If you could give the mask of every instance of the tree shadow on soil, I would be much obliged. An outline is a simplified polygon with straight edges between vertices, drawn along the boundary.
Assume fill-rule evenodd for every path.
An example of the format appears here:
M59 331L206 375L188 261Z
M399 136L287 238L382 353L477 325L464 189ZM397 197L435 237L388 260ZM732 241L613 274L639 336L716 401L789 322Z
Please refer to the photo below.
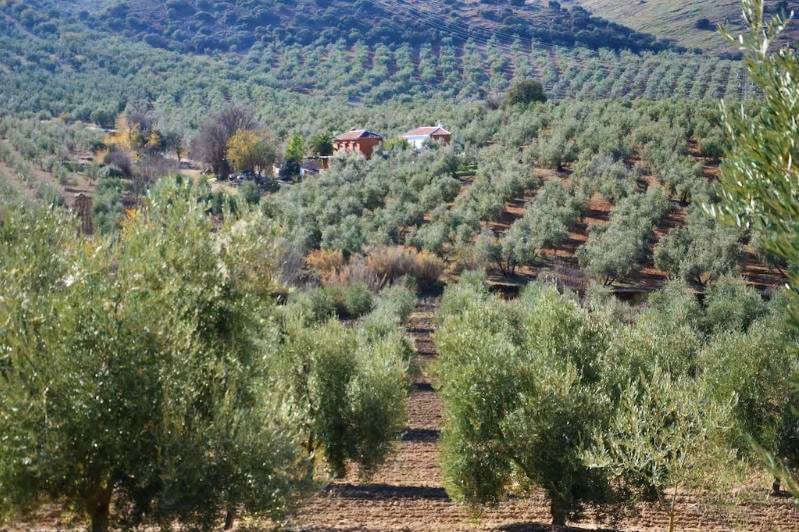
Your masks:
M444 488L420 486L397 486L385 484L370 484L358 485L346 483L329 486L325 491L330 495L342 498L350 499L373 500L421 500L451 502Z
M440 430L436 429L408 429L401 435L401 441L408 442L436 443L440 438Z
M506 532L541 532L545 531L550 532L554 529L551 524L540 523L536 522L524 522L520 523L514 523L496 528L495 530ZM583 532L590 530L593 532L616 532L616 529L587 528L568 526L562 528L556 529L560 532Z
M413 384L413 388L418 392L430 392L430 393L434 392L434 389L431 383L423 382L418 382L420 383L415 383Z

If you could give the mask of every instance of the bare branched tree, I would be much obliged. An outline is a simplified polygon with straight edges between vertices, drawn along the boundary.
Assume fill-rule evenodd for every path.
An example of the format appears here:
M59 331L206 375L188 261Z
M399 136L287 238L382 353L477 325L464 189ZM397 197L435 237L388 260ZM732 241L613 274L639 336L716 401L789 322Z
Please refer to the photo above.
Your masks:
M226 153L229 140L238 130L253 130L258 129L258 124L254 117L252 110L244 107L233 106L225 109L204 123L191 145L191 152L192 158L202 161L210 166L215 174L221 176L229 174L231 170Z

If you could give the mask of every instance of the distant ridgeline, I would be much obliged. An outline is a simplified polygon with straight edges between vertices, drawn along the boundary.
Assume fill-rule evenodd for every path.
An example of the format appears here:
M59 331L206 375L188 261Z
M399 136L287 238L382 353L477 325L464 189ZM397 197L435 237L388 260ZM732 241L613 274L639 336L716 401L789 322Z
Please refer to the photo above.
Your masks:
M344 42L351 45L357 42L419 45L445 41L462 42L470 38L477 41L487 41L492 37L505 44L517 39L569 46L603 47L639 51L675 48L669 43L598 17L579 7L567 10L554 0L528 5L522 0L431 0L178 0L124 0L92 13L93 24L142 40L153 46L184 52L203 53L210 51L247 51L257 42L267 43L275 41L304 44Z

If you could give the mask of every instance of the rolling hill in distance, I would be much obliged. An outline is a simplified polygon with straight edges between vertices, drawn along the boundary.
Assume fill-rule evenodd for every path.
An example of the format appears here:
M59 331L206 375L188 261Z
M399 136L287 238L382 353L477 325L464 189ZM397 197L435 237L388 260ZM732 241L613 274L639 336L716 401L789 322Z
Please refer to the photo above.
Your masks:
M674 30L655 8L665 2L641 3L649 17L663 21L657 35L629 28L646 20L619 20L625 3L596 0L582 3L549 1L405 0L345 1L300 0L293 2L270 0L107 0L99 1L6 0L0 3L0 24L3 28L0 70L15 74L0 87L1 105L10 111L65 114L86 119L94 112L111 116L134 100L159 108L164 100L178 108L207 106L211 98L229 98L231 94L273 90L283 95L309 95L367 104L425 96L472 100L503 92L514 79L539 79L552 99L591 97L597 98L738 97L747 94L740 63L716 55L725 45L719 34L694 27L696 16L712 12L710 1L690 16L673 16L692 27ZM734 15L733 2L723 2L713 20ZM98 94L92 110L85 105L86 92ZM211 93L196 82L199 71L205 84L218 88ZM709 49L701 53L685 47L704 43ZM686 35L678 43L672 38L677 31ZM678 6L691 6L694 2L670 2Z
M715 31L717 24L724 24L732 30L741 30L742 24L740 2L733 0L637 0L630 2L615 0L574 0L574 4L579 5L596 15L630 27L637 31L650 34L662 39L666 39L684 47L718 51L728 47L727 43L719 39L719 34ZM792 0L777 0L765 3L769 12L774 13L799 9L799 2ZM794 27L789 29L785 37L789 40L796 41L799 31Z
M100 27L146 41L155 46L189 52L224 51L247 51L257 42L310 43L345 41L351 44L357 41L373 44L435 44L446 40L487 42L493 38L500 44L509 44L516 39L568 46L606 47L639 51L675 48L672 44L595 16L578 6L566 9L556 2L547 2L452 0L448 1L390 0L361 1L323 0L301 0L294 2L267 0L257 2L238 0L216 2L184 0L161 2L150 0L124 0L110 3L99 9L90 10L88 18Z

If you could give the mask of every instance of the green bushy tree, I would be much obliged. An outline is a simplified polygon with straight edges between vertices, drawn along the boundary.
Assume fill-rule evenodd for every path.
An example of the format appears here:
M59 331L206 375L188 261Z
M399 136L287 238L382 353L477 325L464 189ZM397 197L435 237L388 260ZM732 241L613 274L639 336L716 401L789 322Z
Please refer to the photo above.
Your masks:
M746 286L744 280L738 277L726 276L721 278L710 286L705 301L705 309L703 327L709 334L717 334L724 331L735 332L746 332L750 325L766 313L767 306L759 292L753 288Z
M285 397L269 366L270 354L257 339L273 304L275 228L257 215L230 216L215 232L195 189L168 183L152 194L143 208L130 215L118 237L82 240L56 212L14 212L0 223L3 277L14 281L3 284L0 311L4 325L0 417L0 506L5 511L24 511L50 499L64 502L90 518L92 530L107 530L112 497L121 513L130 508L133 523L146 516L165 522L175 517L210 527L225 513L229 525L238 509L275 518L286 514L308 483L310 470L300 444L301 410Z
M795 118L799 113L799 57L795 49L785 47L773 53L770 48L788 24L784 14L778 14L768 21L764 15L764 2L760 0L742 0L743 14L749 33L737 39L724 30L724 34L745 53L745 66L751 80L762 93L759 109L751 110L743 106L738 108L722 105L722 121L729 146L727 157L722 165L720 184L722 204L709 208L712 214L718 214L739 225L754 225L764 232L761 248L772 253L788 265L787 273L794 297L789 309L795 331L799 326L799 307L795 295L799 287L799 272L796 267L799 262L799 174L795 162L799 154L799 147L795 141L799 128ZM794 495L799 497L799 484L788 466L767 449L760 447L763 455L779 479L785 480Z
M799 423L799 393L793 383L799 376L799 364L781 329L774 327L768 317L752 325L750 332L731 331L718 334L699 354L699 360L709 389L720 401L734 395L736 399L733 408L733 428L729 436L732 445L751 458L756 458L757 454L752 452L752 441L782 461L791 472L799 468L799 435L796 428ZM776 480L773 491L779 491L780 481Z
M532 80L522 80L513 84L505 97L504 103L509 106L516 105L528 105L534 103L543 103L547 101L542 84L540 82Z
M642 195L638 194L626 197L613 210L609 224L593 227L587 243L579 249L578 256L581 266L588 270L592 277L606 285L629 278L643 267L648 258L655 225L670 209L670 205L659 189L653 189Z
M395 325L387 325L389 333L376 337L347 327L335 321L328 321L311 328L304 327L296 317L288 320L281 356L282 373L290 384L292 394L298 403L304 406L306 418L303 428L306 449L311 453L321 451L334 476L341 478L346 474L346 461L351 460L360 465L362 474L367 475L388 455L395 437L403 427L407 389L408 345L401 337Z
M593 339L591 335L581 334L587 326L581 308L548 288L529 294L522 310L488 296L472 285L446 292L442 308L446 310L436 337L440 355L441 392L446 406L442 459L447 489L455 498L476 504L500 501L512 486L523 492L533 486L542 486L550 497L553 524L560 525L586 501L600 499L608 493L602 475L595 475L582 458L581 442L607 418L607 403L602 392L590 384L591 357L599 351L596 342L574 342L562 351L549 339L578 332L582 339ZM558 311L561 306L568 318Z
M615 414L607 429L595 433L594 445L586 452L585 459L598 469L607 471L610 476L624 485L627 495L634 499L654 497L669 515L668 531L672 532L676 525L676 501L678 489L694 488L706 490L730 478L725 475L735 458L724 443L733 396L727 396L716 402L690 378L673 376L656 367L650 377L641 376L627 385L619 398Z
M799 264L799 185L799 171L794 163L799 155L799 148L794 141L799 126L793 118L799 113L799 87L795 82L799 74L799 57L794 49L784 48L772 53L771 47L787 24L787 20L778 14L766 21L763 0L743 0L743 15L750 32L738 39L724 31L725 35L738 45L745 54L745 65L752 82L763 94L761 107L755 108L722 106L723 125L730 147L721 169L720 189L722 193L722 204L708 207L713 214L727 215L727 219L740 225L755 224L766 233L762 247L773 252L791 265ZM799 287L799 275L793 266L787 272L794 288Z
M681 227L671 230L655 248L655 265L673 276L678 276L699 286L704 287L721 276L737 270L740 257L739 235L735 229L724 225L709 217L698 207L690 212L685 224Z

